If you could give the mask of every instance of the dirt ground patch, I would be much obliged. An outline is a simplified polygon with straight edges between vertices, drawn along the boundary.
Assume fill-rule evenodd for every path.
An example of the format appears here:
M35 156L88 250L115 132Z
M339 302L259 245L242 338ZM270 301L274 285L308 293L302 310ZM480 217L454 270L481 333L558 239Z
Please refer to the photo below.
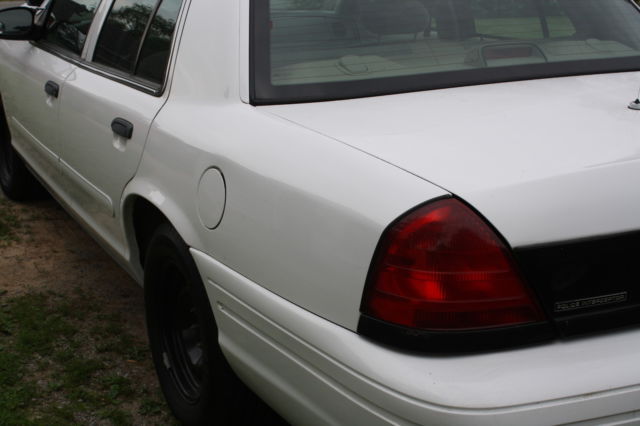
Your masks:
M18 225L14 230L14 238L2 244L0 263L0 287L8 292L8 296L16 296L26 292L54 290L58 292L67 293L79 286L98 294L110 308L119 312L127 319L128 326L139 335L144 335L144 318L142 290L78 225L56 202L50 199L28 204L18 204L5 200L4 195L0 195L0 202L16 219Z
M163 401L147 347L142 289L51 199L27 204L10 203L0 192L0 221L10 229L0 230L0 306L7 325L0 324L0 355L29 356L17 367L22 373L22 378L14 379L12 387L21 380L30 380L33 396L19 401L15 409L27 413L25 418L38 424L166 424L175 422ZM46 313L39 321L59 318L64 327L51 329L60 330L60 340L45 340L45 346L23 346L22 353L18 351L21 335L27 325L20 322L30 305ZM37 332L39 325L34 323L32 332ZM34 350L33 355L23 351Z

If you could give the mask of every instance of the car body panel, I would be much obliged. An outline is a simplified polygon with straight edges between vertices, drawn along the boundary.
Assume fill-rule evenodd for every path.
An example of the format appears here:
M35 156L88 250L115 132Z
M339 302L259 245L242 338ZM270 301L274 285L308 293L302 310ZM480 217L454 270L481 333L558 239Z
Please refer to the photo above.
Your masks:
M292 302L352 330L357 328L362 291L372 255L382 231L389 223L407 210L430 199L448 195L445 191L357 150L240 102L238 80L239 36L235 30L240 19L238 4L215 4L207 2L192 2L189 9L189 24L182 34L181 44L198 43L204 30L210 32L212 42L203 48L213 50L210 55L194 49L181 49L177 59L169 102L159 113L151 129L140 166L131 186L139 180L154 184L153 194L139 194L150 200L172 221L189 246L215 255L217 259ZM198 184L203 173L214 166L225 176L227 195L224 216L215 231L200 225L196 202ZM210 78L199 78L202 69L216 69L216 74ZM379 192L390 185L404 189L387 194ZM202 131L202 123L207 123L207 131ZM124 197L133 193L129 188Z
M111 80L83 68L79 68L73 71L61 93L60 100L62 106L59 120L62 149L60 155L62 175L66 182L64 189L74 204L74 209L80 211L83 216L90 217L97 231L112 240L111 244L123 253L125 241L123 230L114 212L120 211L120 201L125 186L135 174L141 157L151 123L166 101L166 96L157 97ZM133 126L133 136L129 139L115 134L111 128L111 122L117 118L127 119Z
M640 112L628 109L627 104L635 98L640 80L639 73L618 73L493 84L344 101L261 107L274 114L327 135L369 153L430 181L463 198L480 211L505 237L512 246L523 246L623 232L640 228L640 191L635 183L640 176Z
M153 125L141 164L132 185L141 180L154 183L149 196L172 221L189 246L214 254L218 260L292 302L353 330L357 327L362 291L371 259L379 238L386 226L405 211L427 200L448 195L439 188L376 159L316 133L262 113L251 106L240 104L197 106L172 101L163 108ZM224 215L217 229L211 230L200 224L196 201L197 184L205 170L215 166L224 174L227 194ZM391 183L404 189L382 196L380 190ZM197 124L206 121L216 132L201 133ZM250 129L241 124L252 122Z
M640 349L640 331L632 330L591 338L560 342L485 354L433 356L416 352L402 352L376 344L350 331L329 323L320 317L289 303L201 252L192 250L206 286L221 332L220 342L233 366L267 400L295 424L402 424L519 425L558 424L634 412L640 397L640 372L636 367L636 355ZM319 388L327 387L326 394L341 394L350 411L342 412L332 409L333 399L324 400L313 393ZM298 412L288 405L293 399L306 408ZM308 418L303 417L303 412L311 412ZM631 418L639 420L637 411Z
M60 104L59 100L45 93L45 84L49 81L55 82L62 88L67 77L75 70L75 65L29 43L21 43L1 41L0 56L5 71L0 85L8 123L12 132L14 146L43 179L50 179L59 173L58 161L60 149L58 137L59 128L57 120ZM11 88L20 88L19 93Z

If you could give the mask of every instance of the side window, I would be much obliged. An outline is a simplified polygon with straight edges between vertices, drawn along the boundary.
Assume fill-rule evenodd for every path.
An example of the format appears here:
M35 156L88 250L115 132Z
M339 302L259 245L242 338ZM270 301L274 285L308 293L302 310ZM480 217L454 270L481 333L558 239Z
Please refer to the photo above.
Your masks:
M94 62L131 74L158 84L162 83L171 48L171 42L182 0L116 0L105 22L97 42L93 59Z
M151 23L139 57L136 75L161 85L169 58L171 46L171 42L182 0L163 0L161 5Z
M80 55L82 51L84 44L96 10L99 4L100 0L54 0L51 10L46 20L45 29L43 40L46 43L76 55Z
M157 3L157 0L116 0L105 22L96 46L93 61L129 73L133 72L139 47L145 32L147 25Z

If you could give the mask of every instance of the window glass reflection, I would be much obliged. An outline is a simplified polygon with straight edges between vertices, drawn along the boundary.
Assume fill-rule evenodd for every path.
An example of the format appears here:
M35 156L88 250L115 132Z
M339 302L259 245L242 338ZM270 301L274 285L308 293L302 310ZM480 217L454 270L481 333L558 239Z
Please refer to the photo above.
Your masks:
M153 19L150 27L140 55L136 75L157 83L162 83L169 58L171 46L171 42L182 0L164 0L161 5L156 15Z
M148 22L157 4L157 0L116 0L105 22L96 46L93 61L126 72L133 72L139 48Z
M54 0L51 11L48 16L45 25L45 32L43 40L46 43L70 52L76 55L80 55L82 51L90 27L97 8L99 4L99 0Z

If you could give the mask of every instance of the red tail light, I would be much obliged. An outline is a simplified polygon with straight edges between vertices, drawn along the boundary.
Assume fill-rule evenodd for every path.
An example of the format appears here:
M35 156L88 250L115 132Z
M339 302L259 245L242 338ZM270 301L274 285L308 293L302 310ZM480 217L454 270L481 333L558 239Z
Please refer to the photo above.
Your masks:
M509 250L492 229L473 211L456 199L445 199L428 204L410 213L386 231L382 238L364 296L362 310L365 315L402 326L431 330L464 330L525 324L544 320L543 313L522 281L516 269Z

